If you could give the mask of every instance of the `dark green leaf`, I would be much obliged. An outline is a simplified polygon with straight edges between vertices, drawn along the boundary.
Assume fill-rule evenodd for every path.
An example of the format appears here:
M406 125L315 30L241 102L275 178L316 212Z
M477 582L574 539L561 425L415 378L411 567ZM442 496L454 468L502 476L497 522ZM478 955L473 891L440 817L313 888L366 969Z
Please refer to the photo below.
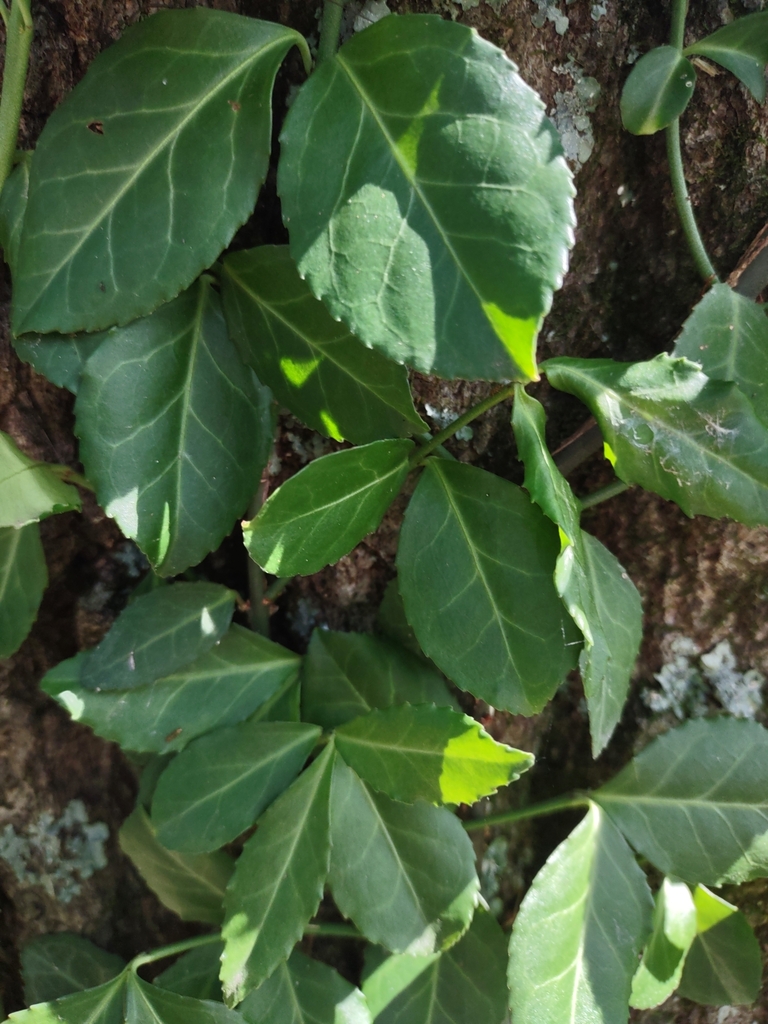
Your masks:
M684 50L686 54L697 54L710 58L736 75L749 90L758 102L762 103L766 96L765 68L768 63L768 11L763 11L739 18Z
M498 708L529 715L542 709L576 662L579 648L578 635L556 592L553 577L558 549L557 531L520 488L486 471L457 462L430 458L411 500L402 529L397 560L399 583L407 615L424 651L456 684Z
M244 539L250 556L268 572L281 576L311 575L349 552L368 534L377 528L387 509L398 493L409 471L409 456L414 446L409 439L379 441L357 448L337 452L315 460L277 489L268 499L255 518L243 526Z
M8 1020L16 1024L125 1024L126 1018L124 1009L127 972L99 987L65 996L52 1002L45 1002L26 1010L11 1014Z
M768 875L768 732L755 722L725 718L691 721L651 742L616 778L592 794L640 854L648 858L659 870L693 883L720 884L726 881L737 882Z
M621 835L597 806L592 805L586 818L555 851L533 881L516 918L510 946L510 1004L515 1024L546 1024L588 1021L595 1024L624 1024L628 1017L628 1002L639 951L650 928L653 903L646 879Z
M580 397L598 419L616 474L627 483L636 483L677 503L687 515L729 516L748 525L768 524L768 430L759 422L748 399L733 384L710 380L698 367L684 359L675 359L663 354L646 363L624 364L602 359L579 360L566 358L547 361L544 368L552 386Z
M426 15L385 18L350 40L315 72L292 106L282 134L278 185L294 258L314 293L365 342L397 360L448 377L528 380L536 377L535 343L540 323L560 282L573 238L572 183L558 138L537 95L521 79L504 53L465 26Z
M684 112L693 94L696 81L695 67L673 46L660 46L646 54L635 64L623 88L621 99L621 114L624 127L634 135L651 135L668 126Z
M251 213L268 165L271 130L271 93L275 75L288 50L296 44L308 59L303 37L284 26L199 7L185 11L162 11L128 29L121 39L94 60L85 77L49 119L37 145L31 173L28 202L14 280L13 333L92 330L129 322L177 295L211 264Z
M370 711L406 703L433 703L439 706L458 708L455 699L449 694L442 676L422 660L390 641L366 634L314 630L303 668L302 718L329 730Z
M221 1002L204 1001L184 996L145 982L133 972L129 978L127 989L126 1012L126 1024L242 1024L242 1018L239 1014L228 1009ZM86 1020L81 1024L90 1024Z
M346 981L330 967L294 951L286 962L280 964L273 974L256 990L250 993L238 1009L247 1024L335 1024L370 1024L371 1014L362 993Z
M32 523L18 530L10 527L0 528L0 659L8 658L16 651L28 634L37 616L38 609L48 582L47 568L38 525Z
M225 259L222 280L224 304L229 330L243 359L287 408L313 429L332 438L363 444L387 437L403 436L428 429L413 407L406 370L364 346L317 301L297 271L287 247L267 246L235 253Z
M422 659L428 660L421 650L412 627L407 620L403 603L396 578L389 581L385 589L383 598L378 610L376 618L376 628L386 637Z
M223 942L214 942L191 950L183 955L171 966L154 979L154 984L162 988L197 999L222 1000L223 996L219 979L220 957L223 950Z
M146 318L109 334L85 365L76 405L76 432L81 439L80 454L89 479L94 483L100 503L125 534L135 540L158 573L165 576L179 574L217 548L257 489L272 437L269 395L240 361L227 335L220 299L209 278L201 278L194 287Z
M0 528L11 527L17 529L42 519L49 515L80 509L81 503L77 490L72 486L63 482L48 464L32 460L19 449L9 435L0 431Z
M88 940L80 936L64 932L37 937L27 944L21 952L21 962L26 1004L31 1004L55 1000L67 995L104 984L119 975L126 965L122 958L101 949Z
M301 722L301 682L299 678L292 678L282 685L269 700L264 703L252 717L252 721L275 722Z
M690 890L686 884L665 878L656 898L652 933L645 948L642 961L633 980L630 1006L640 1009L651 1009L665 1001L679 985L688 951L696 934L696 910Z
M152 801L152 820L159 841L168 848L193 853L215 850L231 841L252 825L262 813L288 786L299 773L321 733L320 727L287 722L257 723L246 722L236 726L219 729L192 742L168 767L160 778Z
M329 883L338 908L357 925L366 938L396 952L428 953L452 945L469 926L479 894L472 844L457 818L447 810L421 802L410 806L373 792L337 757L334 768L331 804L331 861Z
M113 331L69 336L53 335L29 335L13 340L14 348L21 359L32 366L35 370L57 386L65 388L73 394L77 394L85 363L106 338L110 337ZM120 333L117 328L114 333Z
M158 842L149 818L143 808L137 807L123 824L119 834L121 848L133 862L146 883L163 903L185 920L200 921L219 925L224 917L223 902L225 889L234 869L233 859L222 852L194 855L169 851Z
M222 934L226 944L222 960L221 978L226 999L239 1003L250 990L262 984L291 951L318 907L328 873L329 857L329 803L333 762L333 745L329 744L317 760L266 811L255 834L245 845L226 895L227 916Z
M20 161L6 181L0 194L0 243L5 261L14 274L25 211L27 204L32 153L24 153Z

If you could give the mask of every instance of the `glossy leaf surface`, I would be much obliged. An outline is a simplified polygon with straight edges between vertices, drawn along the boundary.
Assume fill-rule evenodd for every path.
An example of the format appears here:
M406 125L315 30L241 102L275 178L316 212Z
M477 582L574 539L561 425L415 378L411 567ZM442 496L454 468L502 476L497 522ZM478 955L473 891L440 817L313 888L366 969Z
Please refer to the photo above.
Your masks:
M0 528L0 659L8 658L17 650L28 634L36 618L41 601L48 582L48 574L38 526L35 522L20 529Z
M0 196L0 245L3 251L3 258L14 273L25 212L27 204L32 153L25 153L4 184Z
M178 575L217 548L256 490L272 439L269 396L240 361L226 331L220 299L209 278L202 278L196 285L149 316L109 335L86 363L76 402L76 431L81 440L80 453L89 479L94 483L99 502L127 536L135 540L160 575Z
M633 980L630 1006L640 1009L651 1009L665 1001L679 985L688 951L696 935L696 908L689 887L684 883L665 878L656 898L653 922L653 930L643 953L642 961Z
M9 1020L17 1024L126 1024L126 1017L124 1009L126 975L122 974L117 978L99 987L65 996L54 1001L41 1003L26 1010L11 1014Z
M686 49L685 54L698 54L713 60L736 75L749 90L758 102L763 103L766 97L765 67L768 62L768 11L762 11L736 19Z
M255 370L260 380L270 387L279 401L311 428L333 438L363 444L387 437L405 436L428 429L414 409L405 369L362 345L314 296L301 278L286 246L265 246L235 253L225 258L222 279L224 306L229 330L243 360Z
M553 578L558 549L557 531L521 489L495 475L462 463L430 458L408 507L400 538L397 560L399 585L408 618L425 653L460 687L487 701L490 705L524 715L540 711L577 661L578 635L555 590Z
M214 942L193 949L179 957L173 964L153 980L155 985L182 995L198 999L217 1000L221 1001L223 997L219 979L220 957L223 950L223 942Z
M674 46L660 46L645 54L634 66L623 88L620 105L623 125L630 132L636 135L651 135L668 126L684 112L693 94L696 81L696 73L692 64Z
M79 935L61 932L37 937L27 944L21 952L21 962L25 999L28 1004L52 1001L73 993L99 986L114 979L125 968L125 962L120 957L105 951Z
M245 544L250 555L265 571L281 576L311 575L345 555L378 526L387 509L398 493L409 471L409 456L414 446L412 440L381 440L358 448L336 452L315 460L273 492L255 518L243 526Z
M515 922L510 947L510 1004L515 1024L545 1024L588 1021L598 1024L626 1024L632 978L637 968L637 956L651 924L652 901L645 877L620 834L599 808L593 805L583 821L549 858L526 894Z
M197 8L185 11L162 11L128 29L119 41L95 58L84 78L49 119L37 145L31 173L28 202L14 280L13 333L93 330L129 322L177 295L215 260L250 214L267 169L271 139L271 94L274 77L289 48L297 44L308 59L303 37L286 27L218 11Z
M250 993L237 1009L248 1024L361 1024L371 1024L371 1014L362 993L327 965L307 957L295 950L286 962L280 964L273 974L256 990Z
M313 291L358 337L396 360L447 377L527 380L536 377L535 342L540 323L562 278L573 236L572 184L558 138L536 93L522 81L504 53L463 25L427 16L386 17L351 39L311 77L292 106L282 134L278 185L294 258Z
M618 476L627 483L636 483L677 503L687 515L729 516L750 526L768 523L768 430L757 418L749 401L734 384L711 380L689 361L662 355L646 363L624 364L602 359L560 359L548 361L544 369L553 386L577 396L589 407L598 420Z
M81 503L77 490L72 486L63 482L48 464L32 460L19 449L9 435L0 431L0 528L11 527L17 529L45 518L49 515L80 509Z
M239 1014L228 1009L221 1003L190 998L145 982L135 974L131 974L128 980L126 1006L126 1024L242 1024L242 1019Z
M659 870L691 882L718 885L727 881L738 882L768 875L768 732L755 722L725 718L691 721L653 741L614 778L593 795L639 853L648 858Z
M369 789L338 757L334 766L331 808L331 862L329 883L338 908L371 940L395 952L429 953L451 945L469 927L477 900L478 886L471 843L457 818L444 808L436 808L422 802L411 805L399 803Z

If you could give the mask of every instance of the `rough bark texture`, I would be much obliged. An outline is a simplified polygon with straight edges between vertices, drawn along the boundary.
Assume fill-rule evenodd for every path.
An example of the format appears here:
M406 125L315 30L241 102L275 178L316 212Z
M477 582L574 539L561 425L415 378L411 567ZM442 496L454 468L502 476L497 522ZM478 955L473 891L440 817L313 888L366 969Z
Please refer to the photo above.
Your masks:
M561 354L645 358L669 347L680 324L702 291L675 217L661 138L636 139L621 131L617 101L631 58L666 39L670 5L662 0L570 0L557 5L570 24L561 36L550 19L538 28L533 17L554 5L541 0L497 0L492 7L474 0L401 0L393 9L429 11L466 21L509 53L567 130L575 118L587 117L595 147L577 176L579 225L571 269L542 335L542 357ZM47 811L57 818L74 798L84 801L90 821L109 825L108 865L82 884L82 892L65 905L40 887L20 883L6 862L0 860L0 994L8 1012L23 1006L18 957L26 940L49 931L74 930L125 956L191 932L155 902L117 846L115 833L134 803L135 772L118 750L72 722L37 689L45 670L101 638L137 579L129 547L95 503L87 501L83 516L68 514L42 524L51 580L35 630L14 658L0 665L0 825L26 837ZM689 522L672 504L634 491L590 513L585 524L613 549L641 590L646 612L646 635L625 720L607 752L596 765L589 759L587 724L576 679L537 720L490 714L485 721L495 734L541 753L543 762L530 783L532 796L545 797L604 779L672 717L652 715L641 696L670 654L670 640L682 634L705 651L727 637L741 667L767 670L768 532L705 519ZM728 273L768 217L768 181L765 174L768 116L730 75L702 75L683 129L690 186L705 238L719 270ZM22 145L31 147L52 109L82 76L90 60L127 25L161 7L195 6L193 0L40 0L34 6L36 33L22 127ZM336 566L289 587L273 619L277 639L301 650L314 625L368 630L393 566L399 523L407 498L400 499L378 532ZM7 278L0 332L0 425L33 457L77 465L71 399L17 360L7 334ZM500 879L510 921L528 881L572 822L564 819L510 832L508 867ZM507 408L498 408L474 426L473 439L453 444L456 456L518 480ZM211 0L210 6L291 24L305 34L316 33L316 0ZM710 1011L677 1001L633 1020L730 1024L768 1021L768 995L757 1008ZM421 401L442 412L459 412L487 392L487 386L417 378L414 385ZM278 446L280 465L275 484L328 444L284 417ZM578 402L541 386L538 394L549 410L553 446L569 435L586 416ZM737 0L697 0L689 20L691 37L704 34L747 9ZM271 178L252 224L242 236L249 242L284 240ZM767 889L756 883L735 893L768 950ZM213 574L245 590L242 551L234 541L208 561ZM609 479L604 461L596 457L573 476L582 493ZM592 113L578 106L576 85L583 76L596 79L602 90ZM289 61L281 76L275 115L280 120L287 84L301 79L298 63ZM582 120L580 136L570 140L586 154L588 133Z

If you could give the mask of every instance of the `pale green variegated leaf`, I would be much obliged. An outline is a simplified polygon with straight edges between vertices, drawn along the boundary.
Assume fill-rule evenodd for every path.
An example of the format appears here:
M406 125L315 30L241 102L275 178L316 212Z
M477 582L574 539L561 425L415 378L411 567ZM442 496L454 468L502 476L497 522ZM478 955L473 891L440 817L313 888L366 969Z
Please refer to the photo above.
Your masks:
M225 943L222 961L221 977L226 1000L239 1003L250 990L262 984L282 961L286 959L319 905L328 873L330 847L329 824L329 804L334 753L331 742L318 758L268 809L259 822L256 833L245 845L226 895L226 918L222 933Z
M642 961L633 979L630 1006L640 1009L651 1009L665 1001L679 985L688 952L696 934L696 908L689 887L684 883L665 878L656 898L653 922L653 930L644 950Z
M225 1007L221 1002L205 1001L183 995L145 982L135 972L130 974L127 986L126 999L126 1024L243 1024L243 1018L237 1013Z
M399 585L406 612L423 650L454 683L494 706L520 714L532 714L541 710L576 663L580 645L578 633L559 598L553 581L558 545L557 531L520 488L486 471L457 462L429 458L407 510L401 532L397 560Z
M515 1024L625 1024L628 1018L628 1002L638 954L651 925L652 899L644 876L622 836L600 808L593 804L584 820L554 852L532 883L516 918L510 946L509 982L511 1010Z
M766 85L765 70L768 63L768 11L762 11L736 19L710 35L688 47L684 53L705 56L731 71L747 87L758 102L764 102L766 95Z
M457 702L449 693L442 676L427 663L391 641L366 634L314 630L303 666L302 718L329 730L370 711L407 703L417 704L430 703L459 710Z
M174 964L154 979L154 985L191 998L222 1001L223 997L219 979L220 957L223 950L223 942L213 942L193 949L179 957Z
M727 881L738 882L768 875L768 731L753 721L724 718L691 721L653 741L610 782L592 794L636 849L664 873L677 876L689 882L719 885Z
M50 465L30 459L20 450L9 435L0 431L0 528L20 528L54 514L81 509L81 504L77 489L64 482Z
M383 710L376 710L338 727L335 733L336 748L343 759L366 783L396 800L412 803L418 799L435 804L470 804L495 793L498 788L516 780L533 765L534 756L497 742L474 720L449 708L425 704L416 706L405 704Z
M159 779L152 802L152 820L159 841L168 848L193 853L212 851L233 840L253 824L262 813L290 784L300 771L322 732L318 726L286 722L261 723L257 721L219 729L195 740L168 766Z
M8 527L0 528L0 659L8 658L16 651L28 634L36 618L43 595L48 583L47 568L38 525L31 523L19 529Z
M345 555L379 525L387 509L398 493L409 472L409 457L415 445L408 439L380 440L354 449L336 452L313 461L271 494L256 517L243 526L244 540L250 556L266 571L280 576L311 575Z
M106 338L110 337L113 332L107 331L89 335L85 334L69 336L55 335L26 335L13 341L14 348L21 359L32 366L34 370L56 385L77 394L86 362ZM119 333L119 329L113 329L115 333Z
M287 408L311 428L333 438L363 444L387 437L405 436L428 429L414 409L406 370L364 346L315 299L306 283L302 280L286 246L266 246L230 254L224 262L222 281L224 306L229 331L242 357Z
M596 416L617 475L627 483L635 483L676 502L687 515L729 516L750 526L768 523L768 430L757 418L751 404L735 384L710 380L695 364L663 354L648 362L630 364L598 359L583 360L564 358L548 361L543 368L552 386L580 397Z
M99 986L114 979L125 968L125 961L120 957L103 950L85 938L75 934L62 932L39 936L28 943L21 951L21 962L25 999L28 1004L52 1001L79 991Z
M651 135L668 126L684 112L692 96L696 82L696 73L693 66L675 46L658 46L644 55L634 66L623 88L620 105L623 125L630 132L636 135Z
M132 861L146 883L163 903L185 920L198 921L219 925L224 917L223 901L225 890L234 870L234 863L231 857L220 851L209 854L186 854L168 850L158 842L148 816L142 807L137 806L121 828L119 838L121 849Z
M25 211L27 205L32 152L22 153L20 161L7 179L0 194L0 245L3 251L3 257L13 273L15 268Z
M101 986L65 996L52 1002L46 1002L33 1006L29 1009L13 1013L9 1016L9 1020L15 1024L126 1024L126 1016L124 1010L127 973L123 974Z
M505 54L464 25L430 16L386 17L351 39L315 72L290 109L282 135L278 185L294 258L314 293L366 343L423 371L450 377L527 380L536 377L535 344L540 322L561 282L573 236L572 182L558 138L538 96L524 83Z
M394 952L430 953L453 944L469 926L479 894L472 844L457 818L447 810L421 802L409 806L370 790L338 756L334 766L331 805L331 854L329 884L338 908L357 925L366 938Z
M193 287L145 318L109 334L85 365L76 401L76 432L81 441L80 454L88 477L95 486L99 502L127 536L133 538L160 575L177 575L218 547L257 490L272 438L270 395L241 362L227 334L220 299L209 278L203 277Z
M371 1014L363 994L327 965L307 957L295 950L286 962L281 963L267 981L248 995L237 1009L248 1024L336 1024L371 1024Z
M300 34L280 25L203 8L160 12L134 25L93 61L83 79L48 120L37 146L31 172L28 201L14 279L13 333L92 330L133 321L176 295L212 263L251 214L268 165L271 140L271 94L275 75L288 50L296 44L308 61L306 45Z

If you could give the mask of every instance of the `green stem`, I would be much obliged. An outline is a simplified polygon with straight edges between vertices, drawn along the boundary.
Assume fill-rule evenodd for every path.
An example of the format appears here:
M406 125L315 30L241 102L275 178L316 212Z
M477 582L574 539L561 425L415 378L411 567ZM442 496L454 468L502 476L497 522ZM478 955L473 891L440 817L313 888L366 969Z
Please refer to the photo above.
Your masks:
M250 630L269 638L269 610L268 605L265 601L266 589L266 579L262 570L249 554L247 567L249 607L248 619ZM268 484L266 480L262 480L258 490L254 496L248 509L247 516L248 520L255 518L264 503Z
M72 484L89 491L95 494L95 488L83 475L65 465L49 464L49 467L63 482Z
M343 12L345 0L325 0L324 4L317 56L317 66L321 65L325 61L333 57L338 50Z
M411 457L411 466L414 467L420 464L437 448L452 437L456 432L469 423L513 394L516 386L514 382L503 387L476 405L472 407L415 451Z
M587 496L580 500L581 510L583 511L598 505L626 491L630 485L620 480L615 480L610 484Z
M322 936L355 939L364 939L362 935L357 929L350 925L331 923L323 923L319 924L309 924L305 926L304 934L308 936Z
M265 590L263 600L266 602L271 602L281 594L292 581L294 577L279 577L272 582Z
M684 41L685 23L688 11L688 0L673 0L670 39L670 45L680 50L684 48Z
M583 794L575 794L570 796L560 797L526 807L486 817L463 822L464 828L468 831L476 831L495 826L527 820L561 811L587 808L590 804L589 798Z
M12 169L17 143L30 51L33 35L33 25L28 0L13 0L7 25L5 62L0 100L0 191Z
M699 273L707 284L718 280L718 275L709 258L697 224L689 194L683 167L679 119L675 119L666 129L667 152L673 191L677 208L682 224L684 233Z
M142 966L189 950L221 941L221 933L219 932L180 941L167 946L161 947L149 953L142 954L134 958L130 963L131 970L135 972Z

